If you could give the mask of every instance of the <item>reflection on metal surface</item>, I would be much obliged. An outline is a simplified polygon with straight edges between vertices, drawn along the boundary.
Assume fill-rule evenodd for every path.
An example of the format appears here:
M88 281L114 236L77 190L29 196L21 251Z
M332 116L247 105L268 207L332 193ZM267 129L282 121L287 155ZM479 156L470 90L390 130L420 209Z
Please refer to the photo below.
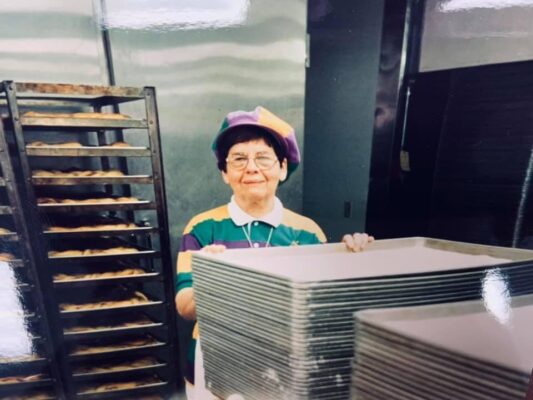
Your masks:
M483 9L486 8L500 9L505 8L518 6L533 7L533 0L446 0L439 5L439 10L443 12L449 12L460 11L479 8Z
M215 29L234 26L243 24L246 18L249 7L249 0L182 0L178 2L171 0L152 0L148 8L146 1L138 1L125 0L106 2L106 14L104 18L100 18L100 23L106 28L163 31L198 29Z
M511 321L512 316L511 301L511 297L506 276L498 269L488 270L483 280L482 294L485 307L494 317L499 322L503 325L508 325Z
M420 69L422 71L428 71L463 67L468 66L501 63L533 59L533 49L531 45L533 38L533 26L530 22L533 18L533 0L426 0Z
M6 359L18 357L29 356L33 354L33 350L32 335L25 322L24 314L24 310L21 299L23 294L19 292L19 282L9 262L0 261L0 275L2 304L0 309L2 325L0 332L0 359Z
M25 81L70 82L79 82L97 84L106 83L106 73L100 33L94 20L92 0L81 0L74 2L67 0L21 0L14 2L4 2L0 16L0 72L4 78Z
M235 42L210 43L180 46L180 53L173 48L157 50L148 49L138 52L134 58L133 61L143 66L151 66L153 67L165 65L179 64L187 62L198 62L209 61L215 58L228 57L232 56L241 60L270 61L280 61L296 63L303 63L305 55L305 42L300 38L287 39L281 40L261 45ZM250 71L248 74L250 78L261 80L265 80L268 76L263 77L256 75L252 75ZM225 69L223 65L219 65L218 67ZM174 76L175 80L181 78ZM199 68L206 68L200 65Z

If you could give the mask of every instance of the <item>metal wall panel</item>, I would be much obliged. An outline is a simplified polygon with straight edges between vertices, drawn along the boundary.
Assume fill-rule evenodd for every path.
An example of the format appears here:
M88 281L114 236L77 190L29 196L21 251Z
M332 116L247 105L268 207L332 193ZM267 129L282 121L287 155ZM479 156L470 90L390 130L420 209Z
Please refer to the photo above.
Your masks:
M78 0L74 2L67 0L20 0L14 1L2 2L0 18L0 79L27 81L88 83L86 84L107 84L107 75L101 37L93 16L93 5L91 0Z
M312 2L309 8L310 64L307 75L306 111L305 115L306 131L306 151L304 189L304 213L313 218L324 229L330 241L339 241L345 232L364 231L370 168L376 91L378 87L378 76L384 1L360 2L344 0L327 3Z
M420 70L427 71L488 64L527 60L533 59L533 23L533 0L426 0L426 4Z
M232 192L222 181L211 150L211 143L226 113L238 109L250 110L259 105L263 105L284 118L296 128L300 144L303 145L303 109L304 105L306 0L198 0L170 1L162 0L149 2L116 0L105 2L103 22L109 29L116 83L120 85L151 85L157 88L171 233L175 246L187 221L197 213L227 202ZM301 211L302 183L302 167L280 190L280 196L285 205L296 211Z

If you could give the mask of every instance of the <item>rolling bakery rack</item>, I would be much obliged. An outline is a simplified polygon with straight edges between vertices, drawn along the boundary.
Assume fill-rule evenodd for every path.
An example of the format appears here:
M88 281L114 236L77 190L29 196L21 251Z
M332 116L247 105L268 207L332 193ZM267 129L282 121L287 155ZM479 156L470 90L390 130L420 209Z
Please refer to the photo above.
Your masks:
M37 290L43 298L58 359L52 363L59 371L65 397L72 399L113 398L167 398L175 390L177 376L175 315L173 281L155 88L143 88L13 82L4 80L1 89L5 95L8 114L4 119L2 136L11 141L16 153L14 158L20 166L20 190L27 203L24 211L29 238L27 249L36 260L41 260L36 266L42 290ZM132 111L132 116L119 114L119 105Z

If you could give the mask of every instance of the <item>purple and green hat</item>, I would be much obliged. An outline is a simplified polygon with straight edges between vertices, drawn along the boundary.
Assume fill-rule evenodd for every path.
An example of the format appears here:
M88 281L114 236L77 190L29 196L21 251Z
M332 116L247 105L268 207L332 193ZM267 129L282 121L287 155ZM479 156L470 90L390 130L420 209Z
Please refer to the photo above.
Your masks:
M295 132L292 126L265 108L258 105L253 111L236 111L228 113L224 120L220 129L211 147L220 163L221 156L217 150L221 138L231 133L234 127L247 125L260 127L272 135L277 142L284 148L288 164L288 170L287 179L300 163L300 154L296 138Z

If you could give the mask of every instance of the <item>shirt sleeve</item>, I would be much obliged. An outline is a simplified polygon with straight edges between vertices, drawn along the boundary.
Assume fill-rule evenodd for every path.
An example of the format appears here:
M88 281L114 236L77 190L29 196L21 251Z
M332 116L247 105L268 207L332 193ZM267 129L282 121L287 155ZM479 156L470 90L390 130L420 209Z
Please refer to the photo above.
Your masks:
M178 254L177 263L176 292L178 292L183 289L192 287L193 283L191 263L192 251L200 250L203 246L195 235L194 228L190 229L188 225L185 229Z

